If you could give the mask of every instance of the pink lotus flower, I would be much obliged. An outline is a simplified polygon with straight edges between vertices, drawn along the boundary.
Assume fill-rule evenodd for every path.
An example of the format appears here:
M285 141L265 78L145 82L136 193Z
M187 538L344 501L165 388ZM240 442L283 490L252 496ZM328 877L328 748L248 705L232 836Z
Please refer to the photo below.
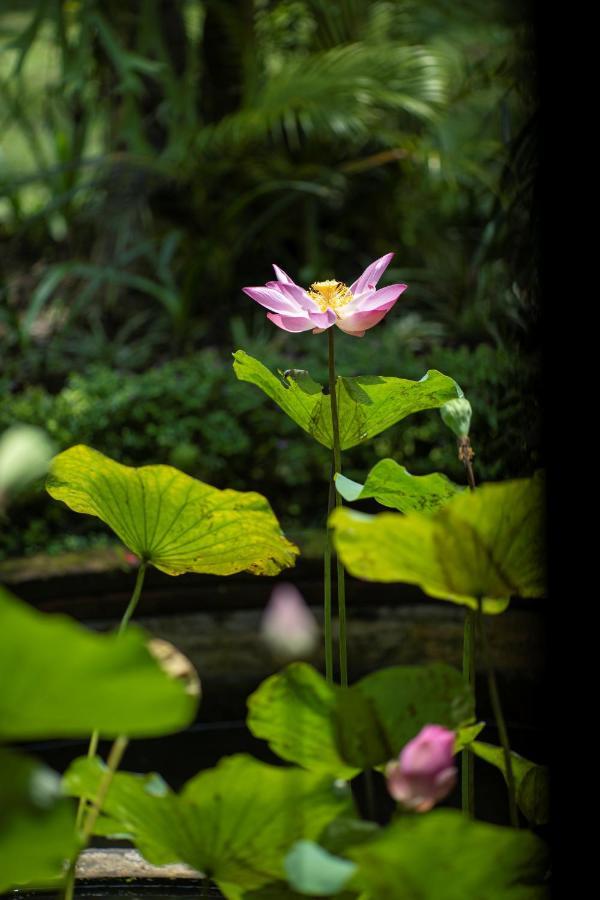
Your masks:
M408 743L401 752L397 761L388 764L386 771L388 791L394 799L410 809L420 812L428 811L451 791L456 782L457 770L453 765L453 752L455 737L453 732L439 725L426 725L413 740Z
M358 337L364 336L365 331L379 323L391 309L407 285L396 284L376 290L376 285L393 257L394 253L389 253L370 264L358 279L348 287L344 283L334 280L315 282L306 290L293 282L291 278L277 266L273 266L277 280L268 282L262 287L244 287L244 292L254 300L270 311L266 316L279 327L290 332L301 332L312 330L314 334L321 333L335 324L346 333Z
M312 654L318 641L319 628L314 616L296 587L289 583L280 583L275 586L265 610L261 624L261 636L275 655L282 659L290 660L303 658Z

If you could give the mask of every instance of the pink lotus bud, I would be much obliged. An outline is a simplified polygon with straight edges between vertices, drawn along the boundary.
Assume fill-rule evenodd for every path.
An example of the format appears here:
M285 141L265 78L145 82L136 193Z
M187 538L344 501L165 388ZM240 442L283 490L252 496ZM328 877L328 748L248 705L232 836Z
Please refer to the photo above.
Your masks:
M417 736L406 745L399 756L398 761L388 764L386 771L388 790L392 797L406 807L419 812L426 812L449 793L456 783L457 770L453 765L454 732L438 725L425 725Z
M318 640L319 628L315 618L300 593L293 584L279 582L273 590L261 622L261 635L274 654L282 659L289 660L303 658L311 655L315 649Z

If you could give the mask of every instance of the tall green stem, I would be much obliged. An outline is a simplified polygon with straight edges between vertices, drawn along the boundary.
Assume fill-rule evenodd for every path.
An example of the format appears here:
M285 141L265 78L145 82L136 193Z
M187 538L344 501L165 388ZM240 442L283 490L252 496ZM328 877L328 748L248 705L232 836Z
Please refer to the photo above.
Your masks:
M146 562L142 562L139 567L133 592L131 598L120 622L117 633L119 636L123 634L138 604L144 581L147 564ZM81 830L87 806L85 799L81 797L78 804L75 827L78 834ZM91 736L87 752L87 757L92 758L96 755L99 739L99 731L95 729ZM74 874L75 859L72 868ZM71 868L69 871L69 877L71 877ZM72 894L73 886L71 885L70 889ZM67 900L67 893L65 893L65 900Z
M135 586L129 603L119 625L118 631L118 635L121 635L125 630L137 606L140 597L146 571L147 562L142 561L138 570Z
M341 454L335 368L334 330L333 326L328 329L329 353L329 386L332 421L333 448L334 475L341 472ZM347 662L346 608L345 603L345 571L340 558L336 554L339 637L340 684L346 687L348 683ZM342 500L334 485L336 507L342 506Z
M325 651L325 670L327 683L333 683L333 643L332 620L332 594L331 571L331 537L330 530L326 521L326 527L324 557L324 629ZM335 503L334 495L335 491L333 479L333 467L332 467L329 484L327 521Z
M124 736L119 736L113 744L107 760L107 768L98 787L97 794L87 812L87 816L81 834L81 845L78 853L72 861L67 874L67 878L65 887L64 900L73 900L76 866L79 855L86 847L92 835L98 817L107 795L115 773L119 766L129 740Z
M475 624L476 614L471 610L467 610L464 625L463 658L463 674L466 682L474 691L475 685ZM468 748L464 748L462 752L461 766L462 774L461 785L462 807L463 811L473 818L475 813L474 756Z
M491 660L491 656L484 623L481 599L479 599L477 617L484 662L486 668L491 705L498 730L503 751L509 800L509 809L511 825L515 828L519 828L519 821L516 800L515 784L510 747L506 725L502 709L495 675Z
M472 688L475 696L475 634L476 614L467 608L464 626L463 653L463 674L468 685ZM462 753L461 768L462 772L461 789L462 809L473 819L475 812L474 754L466 747ZM477 486L471 461L473 455L468 435L458 439L458 456L465 466L470 491L474 491Z

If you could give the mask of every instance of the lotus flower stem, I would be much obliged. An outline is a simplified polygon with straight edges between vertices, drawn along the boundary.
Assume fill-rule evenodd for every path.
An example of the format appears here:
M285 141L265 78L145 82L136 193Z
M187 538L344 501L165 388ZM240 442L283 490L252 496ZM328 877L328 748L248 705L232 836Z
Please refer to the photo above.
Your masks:
M477 618L485 666L487 671L488 685L493 712L503 750L509 799L509 809L511 825L515 828L519 828L519 821L516 800L516 794L510 747L506 725L502 709L494 670L491 661L490 651L484 624L481 598L479 597Z
M331 533L326 521L326 528L324 558L324 632L325 654L325 670L327 683L333 683L333 647L332 624L332 594L331 571ZM331 468L328 497L328 506L327 521L335 504L334 470L333 472L333 464Z
M92 835L98 817L107 795L115 773L119 766L128 744L128 738L122 735L117 738L113 744L107 760L107 768L99 785L96 797L88 809L86 818L81 835L81 845L77 854L71 863L67 875L65 889L64 900L72 900L74 891L75 875L77 860L80 854L86 847Z
M119 625L118 634L120 635L125 631L130 620L138 604L142 589L147 566L146 562L142 562L139 567L134 590L129 603Z
M334 332L331 327L328 331L329 365L329 386L332 420L334 477L336 473L341 473L341 454L335 368ZM339 646L340 682L343 687L348 685L347 664L346 611L345 604L345 571L339 556L336 556L337 572L338 613L339 629ZM336 508L342 505L342 498L334 487Z
M473 818L475 813L474 755L467 747L462 750L461 771L461 795L463 811ZM463 674L468 685L474 690L475 686L475 614L472 610L467 609L464 626L463 655Z
M117 635L123 634L138 604L142 589L147 566L146 562L142 562L139 567L133 592L131 598L119 625ZM82 796L79 801L76 818L76 829L78 833L81 828L87 805L85 800ZM99 739L99 731L95 729L91 736L87 752L87 757L92 758L96 755Z
M463 673L466 681L475 694L475 677L476 613L468 608L465 616L463 646ZM475 814L474 754L466 747L462 753L461 770L461 795L463 811L473 818ZM475 491L476 483L472 462L473 454L468 435L462 435L457 438L458 456L465 466L470 491Z

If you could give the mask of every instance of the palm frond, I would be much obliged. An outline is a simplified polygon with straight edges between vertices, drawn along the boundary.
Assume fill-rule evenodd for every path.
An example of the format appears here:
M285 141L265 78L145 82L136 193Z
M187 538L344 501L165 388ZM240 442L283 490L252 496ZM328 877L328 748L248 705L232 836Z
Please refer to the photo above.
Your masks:
M198 140L198 150L240 147L250 141L271 139L277 141L284 139L292 146L298 146L303 136L339 140L363 140L373 136L378 124L388 114L406 113L421 118L431 118L445 101L448 88L444 55L427 47L387 45L383 53L381 45L373 46L358 43L334 48L302 58L289 58L276 75L267 76L245 106L203 131Z

